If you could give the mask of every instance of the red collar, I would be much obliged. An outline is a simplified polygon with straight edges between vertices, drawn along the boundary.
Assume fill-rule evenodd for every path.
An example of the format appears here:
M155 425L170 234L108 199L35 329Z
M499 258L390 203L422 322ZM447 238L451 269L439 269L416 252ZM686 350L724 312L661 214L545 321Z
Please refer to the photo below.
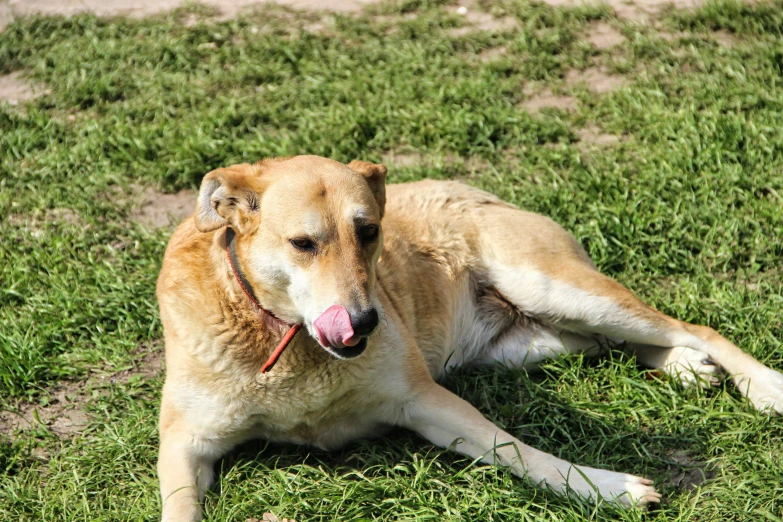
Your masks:
M260 373L266 373L273 367L283 352L287 347L296 334L302 327L301 323L291 325L280 319L260 305L250 284L239 267L239 263L236 254L235 240L236 232L229 226L226 232L226 249L227 259L237 282L243 291L260 312L266 315L279 324L290 327L281 340L268 359L260 369Z

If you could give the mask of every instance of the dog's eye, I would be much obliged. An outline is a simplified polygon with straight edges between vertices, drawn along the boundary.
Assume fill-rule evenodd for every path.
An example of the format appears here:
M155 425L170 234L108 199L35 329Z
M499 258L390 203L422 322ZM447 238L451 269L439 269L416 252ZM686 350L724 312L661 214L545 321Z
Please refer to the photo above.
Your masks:
M379 227L376 225L367 225L369 226L362 227L359 231L359 236L362 242L369 243L373 241L378 237L379 231Z
M315 245L313 241L307 238L297 238L289 240L293 246L299 250L304 251L310 252L315 250Z

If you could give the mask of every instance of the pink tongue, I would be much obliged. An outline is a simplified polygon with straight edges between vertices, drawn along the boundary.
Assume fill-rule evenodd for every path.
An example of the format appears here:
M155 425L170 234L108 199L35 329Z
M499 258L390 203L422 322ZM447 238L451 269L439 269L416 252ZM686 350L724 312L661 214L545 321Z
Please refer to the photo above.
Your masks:
M318 317L313 323L319 337L319 340L323 346L332 346L340 348L346 346L355 346L360 340L359 336L354 337L354 331L351 325L350 318L348 311L342 306L336 304L331 306Z

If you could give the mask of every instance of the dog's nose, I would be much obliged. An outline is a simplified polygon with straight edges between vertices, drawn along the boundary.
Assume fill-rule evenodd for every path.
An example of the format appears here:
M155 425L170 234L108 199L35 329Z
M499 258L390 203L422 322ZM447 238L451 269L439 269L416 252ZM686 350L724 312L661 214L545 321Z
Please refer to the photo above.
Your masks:
M379 321L379 317L376 308L371 308L350 314L351 326L354 330L354 334L360 336L366 336L373 332L378 325Z

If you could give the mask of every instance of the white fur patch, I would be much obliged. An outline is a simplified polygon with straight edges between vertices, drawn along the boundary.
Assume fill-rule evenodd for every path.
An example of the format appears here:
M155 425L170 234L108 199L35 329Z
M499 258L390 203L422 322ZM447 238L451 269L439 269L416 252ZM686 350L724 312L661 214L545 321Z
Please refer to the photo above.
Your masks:
M517 267L512 268L496 263L488 266L491 278L499 290L523 310L536 316L549 323L584 334L599 333L610 337L641 342L648 342L652 339L659 343L660 329L629 311L607 296L595 295L569 284L552 278L535 268Z

